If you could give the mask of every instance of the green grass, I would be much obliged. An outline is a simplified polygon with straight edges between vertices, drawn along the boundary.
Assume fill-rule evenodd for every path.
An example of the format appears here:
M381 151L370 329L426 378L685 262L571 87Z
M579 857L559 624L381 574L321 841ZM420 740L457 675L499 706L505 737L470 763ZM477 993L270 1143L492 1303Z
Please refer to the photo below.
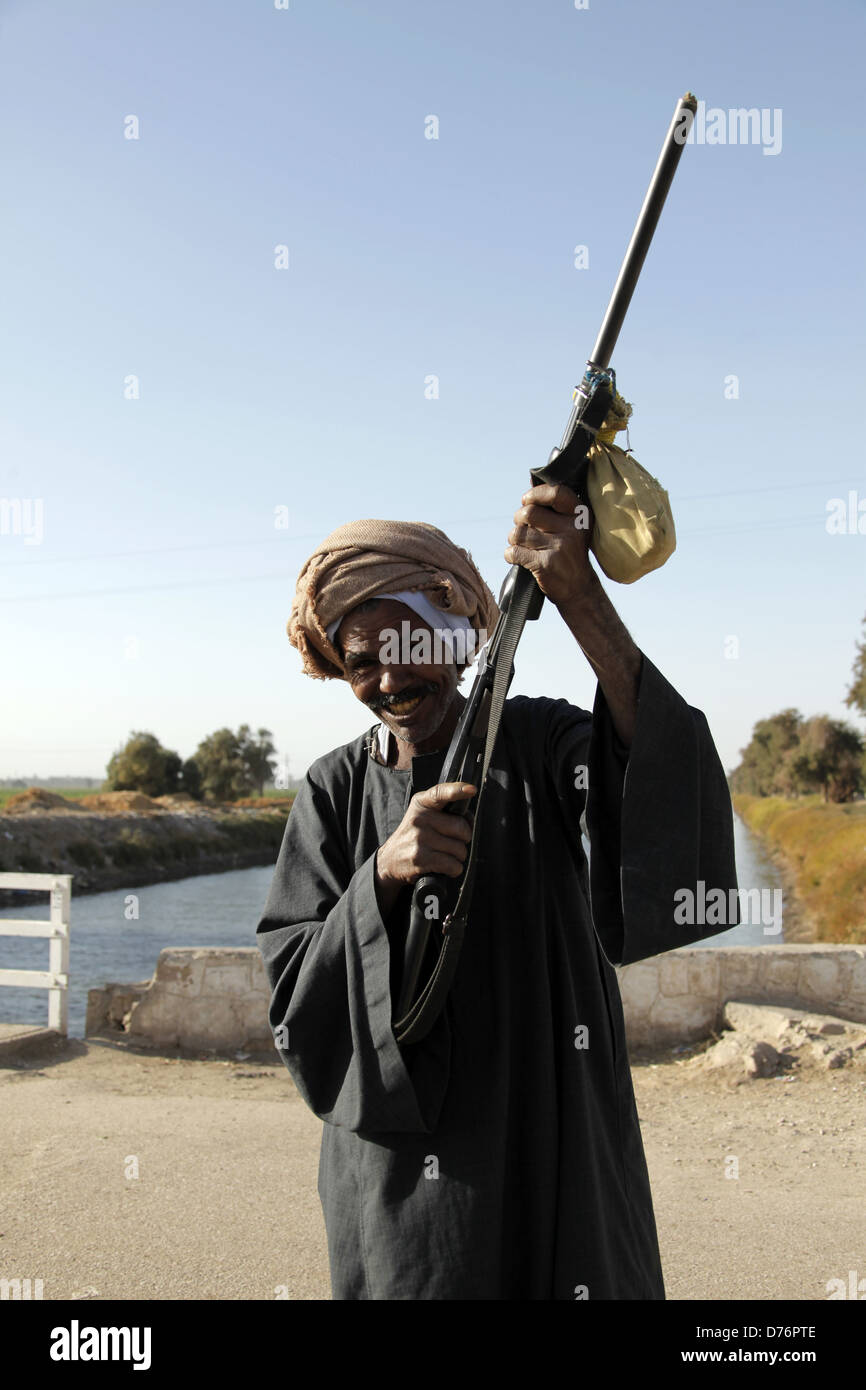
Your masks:
M238 848L253 848L265 844L279 850L285 828L285 817L280 813L271 813L263 811L248 818L239 818L228 815L220 819L220 826Z
M818 794L797 799L736 795L732 798L735 811L753 831L783 853L794 875L797 895L817 925L819 939L838 944L866 944L866 803L825 804Z
M131 829L124 828L116 840L108 848L114 864L129 867L143 866L155 859L161 861L165 858L164 847L156 845L151 838L146 836L138 829Z
M76 863L85 868L101 868L105 863L105 854L101 846L97 843L82 839L77 841L69 841L66 851Z

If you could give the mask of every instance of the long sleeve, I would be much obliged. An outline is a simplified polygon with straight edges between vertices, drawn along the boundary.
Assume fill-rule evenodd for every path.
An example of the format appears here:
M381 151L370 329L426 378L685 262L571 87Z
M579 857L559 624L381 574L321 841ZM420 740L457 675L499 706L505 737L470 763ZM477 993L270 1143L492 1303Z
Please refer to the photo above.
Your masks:
M618 753L612 719L599 685L593 711L593 733L589 753L587 823L591 847L590 864L591 906L594 925L605 954L614 965L628 964L711 936L738 923L732 806L724 772L703 712L688 705L644 654L639 688L637 722L626 764ZM724 892L727 922L678 922L684 892L700 902L716 888ZM621 795L620 816L612 811Z
M353 873L345 834L328 793L307 774L292 807L257 938L272 991L269 1019L281 1055L306 1103L325 1122L357 1132L428 1132L435 1124L447 1084L450 1044L447 1027L435 1029L424 1052L407 1065L393 1036L389 938L376 898L374 876L375 848Z

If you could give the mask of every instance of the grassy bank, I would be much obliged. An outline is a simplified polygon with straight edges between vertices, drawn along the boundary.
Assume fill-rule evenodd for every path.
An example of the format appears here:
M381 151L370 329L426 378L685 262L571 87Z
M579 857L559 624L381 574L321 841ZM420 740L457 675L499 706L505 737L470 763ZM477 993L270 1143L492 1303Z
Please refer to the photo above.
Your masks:
M825 804L818 795L793 799L736 795L731 799L738 816L773 850L780 852L793 877L796 893L809 917L814 921L819 940L841 944L866 944L866 803Z

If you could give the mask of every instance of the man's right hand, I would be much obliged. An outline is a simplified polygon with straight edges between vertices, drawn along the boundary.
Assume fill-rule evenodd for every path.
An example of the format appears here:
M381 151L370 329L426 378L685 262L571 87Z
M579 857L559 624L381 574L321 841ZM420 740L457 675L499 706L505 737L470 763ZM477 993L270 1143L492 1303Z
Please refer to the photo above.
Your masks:
M426 874L439 874L456 878L462 874L472 836L471 825L464 815L445 811L443 807L471 798L477 790L473 784L455 782L439 784L412 797L401 824L377 851L375 872L377 896L383 914L389 912L402 888Z

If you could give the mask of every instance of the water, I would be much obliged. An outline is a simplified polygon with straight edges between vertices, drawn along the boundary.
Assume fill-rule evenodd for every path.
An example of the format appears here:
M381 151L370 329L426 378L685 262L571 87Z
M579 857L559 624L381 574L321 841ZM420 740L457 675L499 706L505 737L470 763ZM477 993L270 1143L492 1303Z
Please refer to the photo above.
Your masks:
M759 839L749 830L741 819L734 815L734 837L738 884L741 889L753 889L770 890L767 896L767 906L772 907L774 890L782 890L782 882L777 866L765 851ZM758 922L751 921L695 944L702 947L707 946L777 945L784 942L784 911L775 923L769 921L772 911L763 914L766 921ZM781 924L781 932L774 929ZM765 931L765 925L769 925L770 931Z
M128 983L144 981L152 977L161 949L172 946L255 947L256 933L274 870L266 866L182 879L183 880L72 898L70 946L69 1036L84 1037L87 991L110 982ZM48 997L47 990L4 987L0 991L0 1017L1 1021L47 1025ZM0 966L23 969L48 969L48 940L0 937ZM3 908L0 917L47 919L48 894L31 906ZM125 907L130 891L138 898L138 920L126 920Z
M128 889L73 898L71 919L69 1015L69 1036L84 1037L87 991L110 982L131 983L151 978L161 949L172 946L256 946L255 928L262 914L273 872L270 867L258 867L137 888L138 920L127 920L125 913ZM780 888L781 882L776 867L744 824L735 816L735 843L740 887ZM5 987L0 990L0 1017L1 1021L43 1025L47 1023L47 991ZM48 969L48 941L0 936L0 966L23 969ZM764 933L763 924L745 924L698 943L702 946L777 945L785 935ZM0 917L48 918L48 894L33 906L1 909Z

